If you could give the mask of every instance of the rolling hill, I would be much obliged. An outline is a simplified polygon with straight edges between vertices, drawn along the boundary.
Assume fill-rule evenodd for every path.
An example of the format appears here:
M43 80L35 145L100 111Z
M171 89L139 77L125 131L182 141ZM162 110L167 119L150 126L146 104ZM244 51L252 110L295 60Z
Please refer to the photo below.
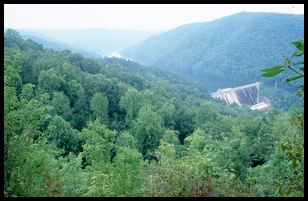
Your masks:
M124 57L130 58L142 64L159 67L176 71L206 83L208 87L212 83L225 82L224 86L234 86L246 83L252 83L260 80L272 85L274 84L274 79L267 80L261 77L260 69L281 64L283 61L283 56L288 56L296 49L290 43L296 40L303 39L304 35L304 15L298 15L271 13L258 13L243 12L218 19L210 22L187 24L149 38L129 48L124 49L121 53Z

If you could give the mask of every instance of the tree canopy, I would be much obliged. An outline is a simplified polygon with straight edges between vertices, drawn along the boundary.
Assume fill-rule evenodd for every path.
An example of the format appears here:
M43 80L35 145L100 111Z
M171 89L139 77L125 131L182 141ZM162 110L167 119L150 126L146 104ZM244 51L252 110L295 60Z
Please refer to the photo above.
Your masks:
M24 40L16 31L9 29L4 34L4 181L4 196L13 197L112 196L273 196L304 196L304 119L303 115L304 109L301 105L288 112L275 108L267 113L236 106L228 106L210 99L206 88L186 80L178 75L168 71L146 67L132 61L114 58L94 59L86 58L68 51L57 51L45 48L30 40Z

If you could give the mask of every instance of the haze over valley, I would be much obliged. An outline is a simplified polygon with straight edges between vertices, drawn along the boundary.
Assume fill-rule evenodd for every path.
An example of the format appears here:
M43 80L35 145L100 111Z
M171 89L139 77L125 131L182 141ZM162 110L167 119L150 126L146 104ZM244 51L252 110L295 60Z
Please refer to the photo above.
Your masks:
M142 41L147 38L160 32L157 31L139 31L120 29L94 28L90 29L70 30L58 30L36 29L22 29L18 30L25 38L29 38L35 40L33 41L42 42L38 39L44 39L53 42L58 43L59 48L65 48L73 50L90 52L98 55L103 56L119 55L119 51L132 45ZM45 43L47 48L49 44Z

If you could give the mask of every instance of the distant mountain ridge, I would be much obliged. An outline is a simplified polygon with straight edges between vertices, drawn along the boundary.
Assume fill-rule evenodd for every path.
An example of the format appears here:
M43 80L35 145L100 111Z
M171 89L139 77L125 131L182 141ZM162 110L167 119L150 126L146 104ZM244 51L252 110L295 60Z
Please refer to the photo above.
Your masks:
M242 12L237 14L218 19L210 22L187 24L149 38L131 47L124 49L121 54L142 64L161 67L180 72L187 75L197 76L201 79L206 76L222 79L251 83L262 80L261 76L260 69L280 64L283 62L283 56L288 56L295 50L290 42L304 38L304 15L298 15L271 13L258 13Z
M44 37L36 34L31 35L31 33L29 34L24 33L22 36L25 39L30 39L37 43L41 44L46 48L54 49L55 50L59 51L66 50L70 50L70 51L79 53L86 57L97 58L98 58L102 57L94 52L92 52L83 50L76 47L74 47L63 42L57 41L50 39Z
M103 56L106 56L110 52L118 51L122 49L133 45L159 32L160 31L142 31L134 30L118 29L96 28L91 29L69 30L58 30L36 29L20 29L18 30L21 34L26 35L31 35L50 40L51 41L55 41L62 42L72 47L81 49L81 50L90 52L94 52Z

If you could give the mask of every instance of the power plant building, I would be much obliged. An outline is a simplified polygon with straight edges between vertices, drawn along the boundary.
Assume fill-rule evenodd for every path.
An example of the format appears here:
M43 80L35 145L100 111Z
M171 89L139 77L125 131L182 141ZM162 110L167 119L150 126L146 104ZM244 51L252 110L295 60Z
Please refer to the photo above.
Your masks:
M252 110L260 110L267 111L271 109L271 105L269 101L269 100L264 97L260 97L260 87L261 83L260 82L256 82L256 83L245 85L239 87L233 88L220 89L217 91L211 94L211 97L216 98L222 99L223 100L229 105L234 104L234 103L241 106L241 105L245 105L249 106Z

